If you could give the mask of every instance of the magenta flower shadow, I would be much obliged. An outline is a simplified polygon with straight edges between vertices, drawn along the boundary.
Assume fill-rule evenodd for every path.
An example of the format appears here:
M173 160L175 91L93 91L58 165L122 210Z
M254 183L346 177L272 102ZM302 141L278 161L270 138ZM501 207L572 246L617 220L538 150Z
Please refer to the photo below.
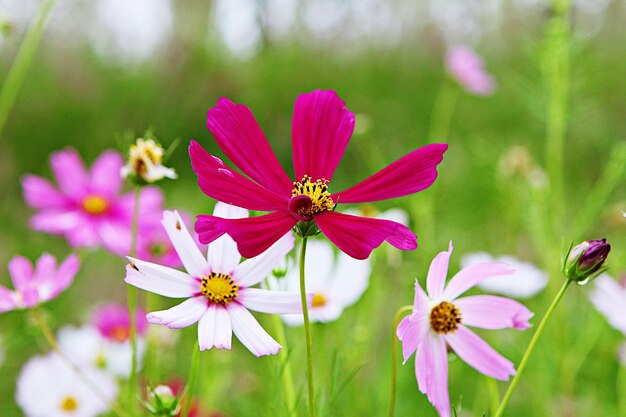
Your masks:
M208 215L198 215L196 230L202 243L208 243L227 233L236 241L241 254L249 258L260 254L300 222L314 221L319 230L342 251L357 259L366 259L373 250L385 241L401 250L412 250L417 248L417 237L408 227L393 221L343 214L335 210L338 203L366 203L404 196L424 190L434 182L438 174L436 168L442 160L448 144L430 144L408 154L356 185L343 191L331 194L329 187L336 169L340 162L354 129L354 115L334 91L317 90L300 96L295 101L292 124L292 141L295 181L291 180L281 166L249 108L243 105L237 105L225 98L218 99L217 106L208 111L207 126L214 136L221 150L245 176L233 170L217 157L209 154L195 141L191 141L189 149L192 164L201 190L211 198L251 210L271 212L257 217L238 219L225 219Z

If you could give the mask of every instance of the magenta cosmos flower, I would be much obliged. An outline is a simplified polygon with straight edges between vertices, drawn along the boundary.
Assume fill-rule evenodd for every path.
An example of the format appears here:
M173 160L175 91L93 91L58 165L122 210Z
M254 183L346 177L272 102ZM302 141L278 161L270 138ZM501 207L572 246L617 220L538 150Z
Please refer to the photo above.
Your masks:
M139 288L171 298L187 298L184 302L167 310L148 313L147 318L150 323L165 325L171 328L184 328L198 322L198 337L200 349L222 348L231 349L232 332L256 356L275 354L282 348L260 325L247 309L269 313L302 313L299 292L271 291L252 287L268 276L293 247L294 239L291 233L281 238L264 253L241 263L235 242L228 236L223 236L208 245L208 257L203 256L178 213L165 211L163 219L163 225L186 269L186 273L166 267L132 258L131 263L127 268L126 282ZM217 202L214 214L223 218L243 218L247 216L247 210Z
M128 340L130 335L130 315L127 306L113 303L109 303L98 308L92 313L92 323L97 329L102 337L110 341L123 342ZM144 336L147 330L148 323L145 318L145 313L143 309L138 308L136 311L136 331L139 336Z
M29 260L20 256L14 257L8 264L9 273L15 289L13 292L0 284L0 313L16 309L31 308L55 298L71 284L80 266L80 262L77 256L71 255L67 258L57 267L55 257L45 252L37 261L35 269Z
M332 194L329 190L330 183L354 129L354 116L335 92L318 90L298 97L295 103L292 126L293 163L296 181L292 181L282 168L250 110L222 97L215 107L208 111L207 127L214 135L221 150L249 179L235 171L216 157L209 154L196 142L192 141L189 150L193 168L198 176L199 186L205 194L220 201L253 210L272 212L258 217L242 219L224 219L217 216L200 215L195 227L202 243L208 243L226 233L237 242L240 253L246 257L253 257L264 251L299 222L314 221L317 227L342 251L357 259L364 259L385 240L401 250L412 250L417 247L416 236L406 226L392 221L344 214L334 210L337 203L357 203L378 201L408 195L428 188L437 177L436 166L441 163L447 144L433 144L417 149L349 189Z
M478 95L490 95L496 90L496 82L493 76L485 70L482 58L476 54L473 50L466 46L458 45L449 49L446 55L446 68L450 75L457 80L464 89L469 92Z
M472 326L487 329L515 328L522 331L530 327L529 321L533 314L519 302L499 296L481 295L456 298L488 277L510 274L514 272L506 263L490 262L476 264L461 270L445 285L449 261L453 249L450 241L449 251L438 254L432 261L427 278L427 295L416 280L413 313L402 320L397 330L397 336L402 342L404 362L416 351L415 369L419 390L426 395L442 417L450 417L450 402L448 390L448 365L447 350L448 346L463 360L480 372L496 379L505 380L516 373L513 364L499 354L466 326Z
M31 218L31 225L34 229L56 235L64 236L73 247L95 247L103 245L113 252L127 254L130 240L130 229L134 204L134 193L121 194L123 181L119 173L124 161L117 152L107 151L100 155L88 172L79 156L74 149L66 149L52 154L50 163L58 188L45 179L34 175L26 175L22 181L26 202L38 212ZM147 187L142 190L140 200L140 219L147 219L150 213L161 213L162 195L158 189Z

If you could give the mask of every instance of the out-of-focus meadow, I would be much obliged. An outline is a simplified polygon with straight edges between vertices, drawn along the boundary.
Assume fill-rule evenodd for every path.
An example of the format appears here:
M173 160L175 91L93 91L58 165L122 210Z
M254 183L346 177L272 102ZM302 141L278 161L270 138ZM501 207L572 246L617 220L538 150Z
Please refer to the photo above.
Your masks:
M524 303L536 314L530 323L537 324L563 280L560 274L561 251L569 242L605 236L613 245L609 274L618 279L625 271L626 192L623 172L626 132L626 4L621 0L573 1L566 30L550 23L554 15L548 1L447 2L370 1L142 1L100 0L92 2L59 1L0 138L0 284L10 285L5 266L16 253L35 259L43 250L64 258L72 249L60 238L29 230L31 211L23 201L20 178L28 172L50 178L49 154L73 146L89 165L104 149L118 149L119 139L130 131L139 136L149 128L166 146L177 137L182 141L167 163L178 171L179 180L162 182L167 208L209 214L215 202L200 192L186 151L190 139L197 139L209 152L222 156L206 126L206 111L222 96L251 108L287 172L291 172L291 112L296 95L319 88L335 90L357 116L356 130L332 184L338 190L348 187L417 147L436 141L450 144L433 187L416 195L374 204L378 211L399 206L410 215L410 228L418 234L419 249L402 253L386 244L374 252L370 285L362 298L336 321L312 326L319 407L328 416L384 416L388 399L392 321L396 309L412 303L414 278L424 282L431 258L454 241L450 272L457 272L462 254L481 251L512 255L535 264L550 274L547 288ZM619 365L617 351L625 336L613 329L588 300L591 286L571 288L540 342L507 411L510 416L617 416L626 410L626 371ZM234 417L282 415L278 357L255 358L236 340L232 350L202 351L198 393L204 409ZM73 286L47 306L53 329L86 321L93 306L109 301L125 302L124 259L99 250L87 256ZM43 339L22 310L0 315L0 335L6 355L0 370L0 416L22 416L14 400L15 381L23 364L33 355L47 350ZM444 58L447 47L459 43L473 45L498 83L494 95L482 97L467 93L445 73ZM494 393L486 379L460 360L450 362L450 396L462 416L491 414ZM38 1L0 1L0 82L4 82ZM196 333L196 325L178 331L183 337L175 347L147 354L146 379L154 384L187 375ZM563 192L556 191L546 161L546 144L558 110L553 108L554 73L567 84L564 113ZM436 411L418 391L412 361L400 367L396 416L436 416ZM517 365L532 335L532 330L478 331L500 352ZM303 329L286 328L302 415L306 404ZM567 46L566 70L552 70L559 44ZM272 335L271 316L256 316ZM150 301L163 308L174 304L155 296Z

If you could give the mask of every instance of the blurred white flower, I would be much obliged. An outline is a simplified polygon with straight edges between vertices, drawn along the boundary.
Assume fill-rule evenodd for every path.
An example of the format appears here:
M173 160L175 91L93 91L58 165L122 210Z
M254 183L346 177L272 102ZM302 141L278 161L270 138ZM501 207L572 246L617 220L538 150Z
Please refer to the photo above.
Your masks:
M128 160L126 165L122 167L120 173L123 178L131 178L148 183L152 183L160 180L164 178L176 179L177 175L175 171L162 165L164 153L163 147L152 139L148 139L138 138L135 143L130 146Z
M341 252L336 257L330 244L324 241L316 240L309 240L307 246L305 272L306 288L307 292L314 294L311 308L308 310L311 322L330 322L339 318L344 309L354 304L361 296L368 286L371 269L371 263L369 259L363 260L357 260ZM299 291L299 265L295 265L289 269L286 276L281 279L269 278L268 282L271 289L290 291ZM303 324L303 318L301 314L287 314L282 316L285 323L292 326Z
M132 348L129 340L120 341L104 338L96 327L86 325L81 327L67 326L60 329L58 335L59 346L64 353L77 367L93 367L102 369L115 376L127 378L131 370ZM145 349L145 340L141 337L137 338L137 362L141 365Z
M30 359L23 367L17 380L16 401L27 417L94 417L108 411L109 407L107 403L87 386L79 376L56 355L52 353L45 356L36 356ZM87 368L82 370L85 376L93 385L98 387L100 393L111 400L116 398L118 390L116 383L112 377L96 369Z
M595 307L607 320L612 327L620 331L626 336L626 288L607 274L605 272L596 278L589 296L591 301Z
M160 348L169 348L175 346L180 338L180 333L173 329L171 329L165 326L153 325L149 325L147 330L146 337L149 343L154 345Z
M461 268L465 268L472 265L485 262L503 262L508 264L515 270L514 274L489 278L478 284L478 287L486 291L522 299L529 298L535 295L543 289L547 283L548 278L546 273L531 263L525 262L508 255L496 257L484 252L466 254L461 260Z

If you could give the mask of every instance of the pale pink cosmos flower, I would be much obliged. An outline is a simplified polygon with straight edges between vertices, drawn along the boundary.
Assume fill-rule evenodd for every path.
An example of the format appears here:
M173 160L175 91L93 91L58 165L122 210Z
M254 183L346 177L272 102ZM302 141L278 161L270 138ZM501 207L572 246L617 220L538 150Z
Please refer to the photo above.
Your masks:
M209 244L207 257L203 256L187 229L183 220L177 212L165 211L162 223L184 265L186 273L163 266L129 257L131 263L127 268L126 282L139 288L171 298L186 298L184 302L167 310L148 313L147 318L150 323L163 325L173 328L184 328L198 322L198 338L200 349L222 348L231 349L232 332L256 356L275 354L282 348L260 325L248 310L277 314L301 312L300 295L296 292L271 291L252 287L268 276L293 247L294 239L291 233L286 234L259 256L240 262L241 256L234 241L228 236L223 236ZM247 210L217 202L213 215L231 219L248 217Z
M485 70L482 58L475 53L471 48L461 45L457 45L450 48L447 53L445 61L447 72L467 91L474 94L484 96L493 94L496 88L496 82L493 76Z
M121 194L123 181L119 174L123 163L122 157L115 151L106 151L97 158L90 170L86 169L82 160L75 150L69 148L51 154L50 163L58 188L45 179L34 175L28 175L23 178L22 183L26 202L37 211L30 221L31 227L37 230L65 237L74 248L86 247L90 248L103 246L117 254L129 246L134 202L134 192ZM162 204L162 194L157 188L147 187L141 190L140 203L140 221L151 213L160 212Z
M0 284L0 313L11 310L18 309L31 308L55 298L71 284L80 266L80 262L77 256L72 254L57 267L56 260L52 255L45 253L39 257L34 268L31 261L21 256L14 257L8 264L9 273L13 282L14 290L12 291Z
M499 354L466 326L472 326L487 329L515 328L522 331L530 327L529 321L533 314L519 302L503 297L487 295L479 295L456 298L488 277L509 274L514 272L507 264L495 262L476 264L461 270L446 284L449 260L453 249L450 241L449 251L438 254L432 261L427 278L427 295L416 280L413 313L402 320L397 329L397 336L402 342L404 362L416 351L415 369L419 390L426 395L442 417L450 417L450 402L448 388L448 365L447 350L448 346L463 360L481 373L496 379L505 380L516 373L513 364Z
M596 278L592 290L589 295L590 299L595 307L607 320L611 326L626 336L626 285L622 282L617 281L608 274L604 273Z
M300 96L295 101L292 123L292 138L294 177L290 176L284 171L249 108L224 98L218 100L217 106L208 110L207 125L221 150L247 177L233 170L218 158L208 153L196 142L192 140L189 150L193 169L198 176L198 184L203 192L214 199L253 210L271 212L264 215L243 219L226 219L216 216L200 215L195 227L202 243L208 243L225 234L229 235L237 242L240 253L246 257L254 257L265 250L300 222L314 222L321 232L342 251L357 259L366 259L372 250L386 241L400 250L413 250L417 248L417 237L408 227L393 221L345 214L336 209L337 204L374 202L413 194L428 188L437 178L437 166L443 159L448 144L430 144L413 151L348 189L331 193L332 178L354 131L354 115L334 91L317 90Z

